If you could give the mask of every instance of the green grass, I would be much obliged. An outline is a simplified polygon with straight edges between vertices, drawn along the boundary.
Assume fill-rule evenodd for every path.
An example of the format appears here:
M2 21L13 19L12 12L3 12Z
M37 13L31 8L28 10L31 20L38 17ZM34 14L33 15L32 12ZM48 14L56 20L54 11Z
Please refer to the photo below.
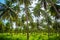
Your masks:
M28 38L26 36L28 35L20 33L16 34L12 33L13 34L7 33L0 33L0 40L26 40ZM32 40L48 40L48 34L46 32L45 34L41 33L30 33L30 35L29 39ZM49 37L49 40L60 40L59 36L56 36L55 32L53 35L52 33Z

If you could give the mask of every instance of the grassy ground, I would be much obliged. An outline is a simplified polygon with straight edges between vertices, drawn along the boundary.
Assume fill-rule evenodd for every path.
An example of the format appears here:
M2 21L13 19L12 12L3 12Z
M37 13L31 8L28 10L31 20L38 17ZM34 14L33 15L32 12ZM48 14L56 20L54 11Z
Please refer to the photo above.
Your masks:
M26 34L20 33L16 34L12 33L13 34L7 33L0 33L0 40L26 40L27 36L26 38ZM41 33L30 33L30 35L29 39L32 40L48 40L48 34L46 32L45 34ZM53 35L52 33L49 37L49 40L60 40L59 36L56 36L55 32Z

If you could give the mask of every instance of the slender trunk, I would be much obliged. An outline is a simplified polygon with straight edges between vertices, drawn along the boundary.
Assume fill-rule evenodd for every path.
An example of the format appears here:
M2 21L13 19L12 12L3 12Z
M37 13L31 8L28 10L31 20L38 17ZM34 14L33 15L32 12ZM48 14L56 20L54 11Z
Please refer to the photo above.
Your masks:
M11 34L12 32L13 26L12 25L13 21L12 23L11 17L9 21L10 21L10 27L11 25L10 32Z
M57 35L59 31L58 30L58 24L55 25L57 25L56 30L56 37L59 36ZM56 21L57 23L57 19L55 19Z
M39 28L39 26L38 28L39 24L38 19L37 20L37 33Z
M48 24L47 22L48 32L48 40L51 40L49 39L50 33L50 25L48 15L47 17L48 19L47 20Z
M27 24L27 40L29 40L29 33L28 22L28 16L26 12Z
M49 40L50 33L50 29L48 24L48 40Z
M26 4L25 7L25 11L26 15L27 27L27 31L26 29L27 33L27 40L29 40L29 32L28 21L28 12Z

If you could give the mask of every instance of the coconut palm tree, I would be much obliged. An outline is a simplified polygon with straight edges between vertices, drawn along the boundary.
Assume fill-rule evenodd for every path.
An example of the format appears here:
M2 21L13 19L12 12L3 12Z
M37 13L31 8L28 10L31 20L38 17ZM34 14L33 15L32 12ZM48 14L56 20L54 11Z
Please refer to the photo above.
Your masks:
M47 6L46 1L48 4L48 5L52 6L51 9L53 9L49 11L51 11L51 15L54 16L56 21L58 21L56 20L60 18L59 9L59 5L56 4L57 0L43 0L43 1L45 4L44 8L46 8L46 4ZM58 28L58 25L55 27ZM47 23L50 24L50 22ZM47 19L47 21L48 21L48 20ZM48 29L49 31L49 28ZM48 32L48 34L49 34L49 33ZM48 35L48 37L49 37L49 36Z
M28 15L30 13L28 12L28 7L31 3L30 2L31 2L31 0L15 0L13 1L13 0L10 0L10 1L9 0L6 0L7 2L6 3L7 3L7 5L5 5L11 11L14 13L17 14L18 11L15 12L15 10L14 11L12 6L10 6L12 3L17 3L18 5L17 7L20 6L21 4L24 4L25 7L24 9L25 9L25 13L26 13L26 22L27 22L27 40L29 40ZM14 16L11 12L12 15ZM19 10L18 8L17 10ZM11 2L9 3L9 2ZM16 9L14 8L14 9ZM15 15L15 16L17 16ZM8 5L8 6L7 5ZM12 8L11 7L12 7ZM16 17L15 17L16 18ZM12 18L11 19L12 19Z
M44 17L46 22L47 21L47 26L48 26L48 39L50 34L49 32L50 31L50 28L49 25L51 25L51 18L50 18L51 16L49 16L49 14L46 14L49 13L49 11L47 12L47 10L49 10L49 7L51 6L51 4L54 4L52 2L56 2L56 0L53 1L48 1L48 0L38 0L38 3L34 9L34 15L38 17L42 14ZM44 8L44 10L42 10L41 8ZM53 6L55 6L53 5ZM47 7L47 6L49 6ZM48 9L47 9L48 8ZM55 9L56 10L56 9ZM56 12L57 12L57 11ZM58 13L57 14L58 14Z
M14 5L15 1L12 2L12 0L11 1L7 0L5 0L5 4L1 3L0 4L2 5L0 5L2 8L0 11L1 11L0 18L9 20L11 24L14 22L12 21L16 21L18 17L18 13L20 12L20 8L18 3L16 6ZM13 25L11 25L11 26L12 26Z

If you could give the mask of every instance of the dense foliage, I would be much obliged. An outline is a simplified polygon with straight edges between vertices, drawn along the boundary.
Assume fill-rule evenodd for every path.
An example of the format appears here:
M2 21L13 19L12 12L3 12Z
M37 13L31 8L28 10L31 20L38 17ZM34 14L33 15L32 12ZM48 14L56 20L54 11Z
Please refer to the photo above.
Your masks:
M6 3L1 3L0 1L0 33L3 33L1 34L0 35L0 39L3 40L60 40L59 36L60 38L60 6L59 2L60 0L4 0L5 2ZM44 35L42 34L45 33Z

